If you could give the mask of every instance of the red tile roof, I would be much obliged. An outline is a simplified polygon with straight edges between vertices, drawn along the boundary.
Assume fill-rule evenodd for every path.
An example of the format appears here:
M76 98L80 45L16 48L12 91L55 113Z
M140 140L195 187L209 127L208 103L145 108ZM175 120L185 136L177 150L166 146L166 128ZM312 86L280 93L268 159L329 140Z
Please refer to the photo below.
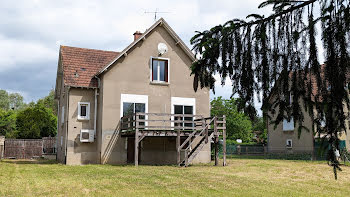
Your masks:
M98 50L65 46L60 46L61 58L61 62L63 67L64 79L64 84L68 86L81 87L97 87L97 79L93 78L95 74L109 63L115 58L119 55L119 52Z
M319 89L318 85L317 78L318 75L316 75L313 73L311 74L311 82L310 80L310 73L307 73L305 84L306 87L310 81L311 83L311 98L313 101L318 93ZM281 82L279 81L278 81L271 91L270 98L268 98L269 102L273 102L269 99L272 99L274 94L275 96L277 93L276 91L277 85L279 86ZM322 64L321 66L320 64L320 72L321 72L320 76L323 81L325 78L325 70L326 64ZM345 74L346 81L345 81L344 85L348 85L346 84L350 83L350 68ZM305 72L303 71L299 71L301 72L297 72L297 73L302 80L305 75ZM292 70L289 74L289 78L293 78L292 77L294 73Z

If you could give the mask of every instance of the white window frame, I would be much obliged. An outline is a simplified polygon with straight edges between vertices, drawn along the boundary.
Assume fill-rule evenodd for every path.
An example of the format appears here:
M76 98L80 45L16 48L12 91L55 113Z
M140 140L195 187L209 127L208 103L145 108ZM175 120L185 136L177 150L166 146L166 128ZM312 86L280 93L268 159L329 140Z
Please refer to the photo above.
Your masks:
M286 147L288 148L292 148L293 146L293 140L291 139L287 139L286 142ZM290 141L291 146L288 146L289 143L288 142Z
M148 95L144 95L130 94L121 94L120 111L120 118L123 117L123 104L124 102L135 103L145 103L145 113L148 113ZM145 126L148 126L148 123L146 120L145 124ZM145 118L147 121L148 117L148 116L145 116Z
M170 82L170 59L168 58L155 57L151 56L150 61L150 82L155 83L169 84ZM168 64L168 73L167 71L168 77L168 82L164 81L160 81L159 78L160 80L160 68L158 65L157 69L158 77L157 75L158 79L159 80L152 80L153 72L153 59L166 60L167 60Z
M62 106L61 115L61 124L64 124L65 118L65 108L66 107Z
M78 102L78 120L90 120L90 102ZM83 105L87 105L86 112L86 116L81 116L81 106Z
M171 97L171 114L174 114L175 107L174 107L175 105L192 106L193 108L193 115L196 115L196 99L194 98L178 97ZM171 126L174 127L174 122L171 122ZM174 120L174 116L171 116L171 119Z
M323 116L320 121L320 125L321 127L325 127L326 125L326 120L324 116Z
M294 131L295 127L294 129L294 120L292 116L289 122L287 119L284 119L283 122L283 126L282 124L283 130L284 131Z

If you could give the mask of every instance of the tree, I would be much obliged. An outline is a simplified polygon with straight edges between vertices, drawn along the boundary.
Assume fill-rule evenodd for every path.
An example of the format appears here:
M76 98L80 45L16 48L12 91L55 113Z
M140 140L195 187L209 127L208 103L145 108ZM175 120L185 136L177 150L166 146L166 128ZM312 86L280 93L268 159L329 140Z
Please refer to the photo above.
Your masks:
M0 109L0 136L4 136L7 138L16 138L17 134L16 129L16 113L13 111L7 111Z
M50 108L57 117L57 113L58 105L54 98L55 92L53 88L51 91L50 89L49 95L43 98L38 100L37 103L39 103L43 105L48 108Z
M21 94L17 93L12 93L8 95L9 103L9 108L15 110L23 109L25 106L25 104L23 100L23 96Z
M230 139L234 140L238 139L242 139L243 142L249 142L251 141L253 136L252 129L252 124L250 120L243 112L239 112L236 105L236 99L232 98L228 100L224 99L221 98L223 97L218 97L211 101L211 116L221 116L226 115L227 140L228 139Z
M7 91L5 90L0 90L0 109L7 110L9 109L9 96Z
M254 92L261 96L263 115L266 119L268 110L278 108L277 112L272 111L277 117L274 121L277 125L286 117L289 121L292 117L298 125L298 133L302 132L304 116L301 109L303 106L309 114L316 126L317 133L324 135L331 147L328 151L329 159L334 171L336 179L339 165L335 152L339 147L339 131L348 131L345 125L345 121L350 115L344 112L344 105L349 109L350 108L348 89L344 87L349 83L350 57L349 50L350 28L350 4L348 0L307 0L303 1L281 0L267 0L258 7L273 6L273 13L268 16L261 16L257 14L248 15L247 20L234 19L205 31L198 33L190 40L199 59L192 66L192 74L194 74L194 89L201 87L209 87L215 91L214 86L215 81L213 74L220 74L223 84L228 76L232 81L232 95L236 94L243 100L239 105L246 107L254 107ZM321 67L318 58L319 47L316 41L316 24L321 24L321 32L323 45L325 53L325 66ZM271 94L275 94L277 101L271 104L268 99ZM324 117L326 126L321 127L321 121Z
M267 132L266 123L263 119L263 117L259 117L257 116L253 122L253 132L256 136L257 138L257 142L259 143L266 144L267 142Z
M57 117L53 113L51 109L47 108L39 103L33 107L29 107L19 112L18 112L16 124L17 124L18 136L19 138L28 139L34 139L51 136L55 136L57 132Z

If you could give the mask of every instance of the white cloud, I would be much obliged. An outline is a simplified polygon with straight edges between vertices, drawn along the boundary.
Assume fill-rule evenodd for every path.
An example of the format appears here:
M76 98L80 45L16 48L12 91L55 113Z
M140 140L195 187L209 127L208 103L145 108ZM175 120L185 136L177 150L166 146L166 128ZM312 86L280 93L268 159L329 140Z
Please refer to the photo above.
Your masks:
M51 61L57 59L57 51L51 49L38 42L32 41L21 40L11 39L7 38L0 34L0 72L3 72L9 69L14 68L18 69L26 66L29 62L32 66L34 62L39 64L39 63L47 61Z
M0 49L0 73L20 68L29 68L37 73L44 72L41 68L46 68L46 78L34 80L41 80L43 90L41 95L45 95L54 85L58 54L58 45L68 45L81 47L120 51L133 40L132 34L137 30L144 31L154 23L153 14L144 14L145 10L151 12L156 10L170 13L159 13L157 17L163 17L187 44L196 31L201 31L205 30L234 18L242 18L252 13L264 14L268 13L270 9L256 9L262 0L247 0L243 1L231 0L220 0L216 1L206 0L179 0L175 1L165 0L161 1L153 0L142 1L136 0L121 1L111 0L61 0L57 1L37 0L18 0L14 1L3 0L0 6ZM33 82L14 76L14 80L17 85L15 89L28 92L26 100L31 100L38 97L37 89L33 92ZM226 86L222 87L219 79L216 85L216 96L231 97L231 82L227 81ZM1 88L9 89L11 87L4 85L0 78ZM51 79L50 83L45 80Z

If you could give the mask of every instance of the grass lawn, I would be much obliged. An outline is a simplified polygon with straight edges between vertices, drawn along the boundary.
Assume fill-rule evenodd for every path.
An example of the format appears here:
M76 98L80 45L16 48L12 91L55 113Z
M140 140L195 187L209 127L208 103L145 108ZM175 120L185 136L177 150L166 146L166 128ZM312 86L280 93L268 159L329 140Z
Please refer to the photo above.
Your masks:
M229 159L227 167L207 165L197 165L186 168L181 168L174 166L141 166L137 167L131 166L92 165L80 166L68 166L46 162L32 162L7 160L0 162L0 196L81 196L85 195L98 196L212 196L350 196L350 167L344 165L337 181L334 180L332 169L324 162L291 161L281 160L245 159Z

